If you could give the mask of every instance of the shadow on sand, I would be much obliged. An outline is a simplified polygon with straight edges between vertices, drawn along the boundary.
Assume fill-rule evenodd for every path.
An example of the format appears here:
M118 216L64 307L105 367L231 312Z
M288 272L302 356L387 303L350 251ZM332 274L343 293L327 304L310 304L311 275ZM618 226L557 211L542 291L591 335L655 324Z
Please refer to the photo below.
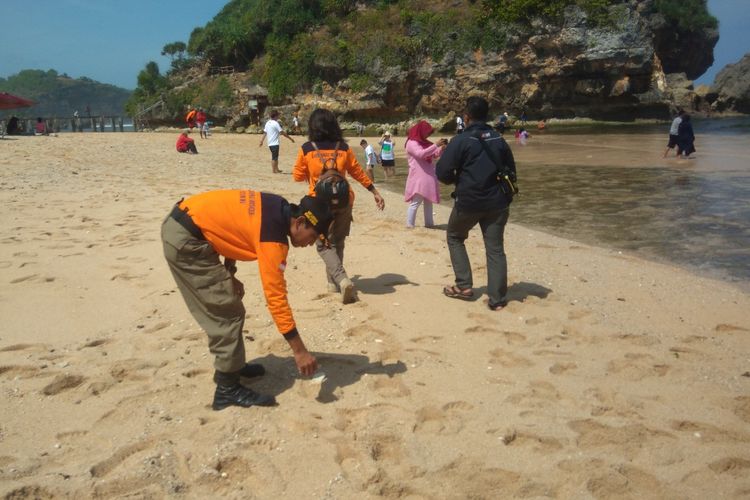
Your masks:
M379 362L371 362L367 356L350 354L313 353L317 358L321 372L325 373L325 379L320 387L316 400L322 403L331 403L338 399L334 393L336 389L348 386L359 382L363 374L374 375L385 375L390 378L398 374L406 373L407 367L402 361L386 364ZM263 393L277 395L291 388L300 377L293 359L289 357L278 357L272 353L261 358L254 359L252 363L260 363L266 368L267 374L262 379L247 379L246 382L252 382L253 389Z
M412 282L407 278L401 274L389 273L385 273L373 278L363 278L359 275L352 276L352 280L356 287L358 293L377 295L393 293L397 290L394 288L398 285L406 285L419 286L419 284Z

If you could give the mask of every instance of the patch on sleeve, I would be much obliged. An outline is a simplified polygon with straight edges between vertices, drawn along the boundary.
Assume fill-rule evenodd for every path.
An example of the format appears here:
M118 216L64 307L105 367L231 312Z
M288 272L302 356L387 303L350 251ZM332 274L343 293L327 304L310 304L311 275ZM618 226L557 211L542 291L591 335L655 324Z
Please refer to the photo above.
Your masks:
M284 272L286 268L287 264L285 260L279 264L279 270L282 272Z

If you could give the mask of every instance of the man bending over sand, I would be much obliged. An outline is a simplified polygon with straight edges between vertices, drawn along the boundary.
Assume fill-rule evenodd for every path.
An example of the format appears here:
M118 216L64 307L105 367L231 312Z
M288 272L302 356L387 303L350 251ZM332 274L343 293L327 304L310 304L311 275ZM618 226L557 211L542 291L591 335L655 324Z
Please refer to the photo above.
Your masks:
M333 218L326 203L309 196L303 197L298 206L277 195L249 190L226 190L198 194L176 204L162 226L162 238L165 257L180 291L192 315L208 335L209 349L214 356L214 380L217 385L212 406L215 411L234 405L243 407L276 405L274 396L259 394L240 384L240 379L261 376L266 372L260 364L246 364L243 336L245 309L242 303L245 286L235 277L237 261L258 261L259 272L269 310L279 331L291 347L299 372L307 377L317 371L317 360L307 350L297 329L288 300L284 274L289 246L304 247L312 245L322 234L326 234Z

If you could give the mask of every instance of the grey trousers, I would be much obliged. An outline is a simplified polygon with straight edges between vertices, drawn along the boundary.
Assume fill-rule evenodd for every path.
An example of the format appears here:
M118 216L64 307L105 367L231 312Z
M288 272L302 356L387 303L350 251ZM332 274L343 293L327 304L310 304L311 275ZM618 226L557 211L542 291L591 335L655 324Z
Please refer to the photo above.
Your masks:
M509 215L508 208L482 212L470 212L462 211L454 207L449 218L447 233L447 243L455 276L455 283L457 287L464 289L473 287L473 280L471 267L465 244L469 232L476 224L480 225L485 247L488 279L487 290L490 306L505 304L507 291L507 262L504 250L504 231Z
M167 217L163 223L161 233L165 258L180 291L190 311L197 322L207 332L210 352L215 356L214 366L217 371L231 373L239 371L245 365L245 351L242 333L245 316L245 309L240 298L235 292L231 274L226 269L220 260L220 256L207 241L197 239L171 217Z
M319 239L315 245L319 255L325 264L326 270L326 276L329 284L334 284L338 286L342 280L348 277L343 265L345 242L346 237L349 235L352 221L352 207L350 206L336 214L332 225L327 236L331 248L326 247Z

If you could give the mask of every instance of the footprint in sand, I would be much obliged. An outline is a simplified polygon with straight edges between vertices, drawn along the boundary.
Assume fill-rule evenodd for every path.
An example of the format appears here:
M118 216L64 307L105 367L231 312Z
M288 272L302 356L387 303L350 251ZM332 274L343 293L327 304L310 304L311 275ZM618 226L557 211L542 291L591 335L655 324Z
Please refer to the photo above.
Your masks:
M68 389L71 389L79 386L86 380L83 376L67 374L68 375L59 375L49 384L42 389L42 393L46 395L55 395Z
M671 421L670 427L677 431L692 433L694 437L701 440L701 442L720 443L750 442L750 434L737 430L721 428L706 423L678 420Z
M496 348L489 352L490 355L489 364L499 364L505 368L528 367L535 365L530 360L512 353L501 348Z
M462 401L454 401L446 404L439 408L431 406L424 407L416 412L416 422L413 427L413 431L423 433L445 435L451 435L459 433L464 427L466 418L464 413L474 408L470 403Z
M657 361L653 356L643 353L626 353L623 359L610 361L607 365L607 374L616 374L628 380L635 381L639 381L645 378L654 377L664 377L669 371L671 367L668 365Z
M515 393L508 396L505 401L514 405L536 408L543 408L554 404L561 399L560 393L553 384L543 381L530 381L527 392Z
M678 498L677 493L669 489L667 485L654 476L638 468L628 465L621 465L595 474L586 483L586 489L596 498Z
M137 453L152 447L155 441L152 439L144 440L119 448L110 456L91 467L89 471L92 477L97 478L101 478L107 475L131 456Z

